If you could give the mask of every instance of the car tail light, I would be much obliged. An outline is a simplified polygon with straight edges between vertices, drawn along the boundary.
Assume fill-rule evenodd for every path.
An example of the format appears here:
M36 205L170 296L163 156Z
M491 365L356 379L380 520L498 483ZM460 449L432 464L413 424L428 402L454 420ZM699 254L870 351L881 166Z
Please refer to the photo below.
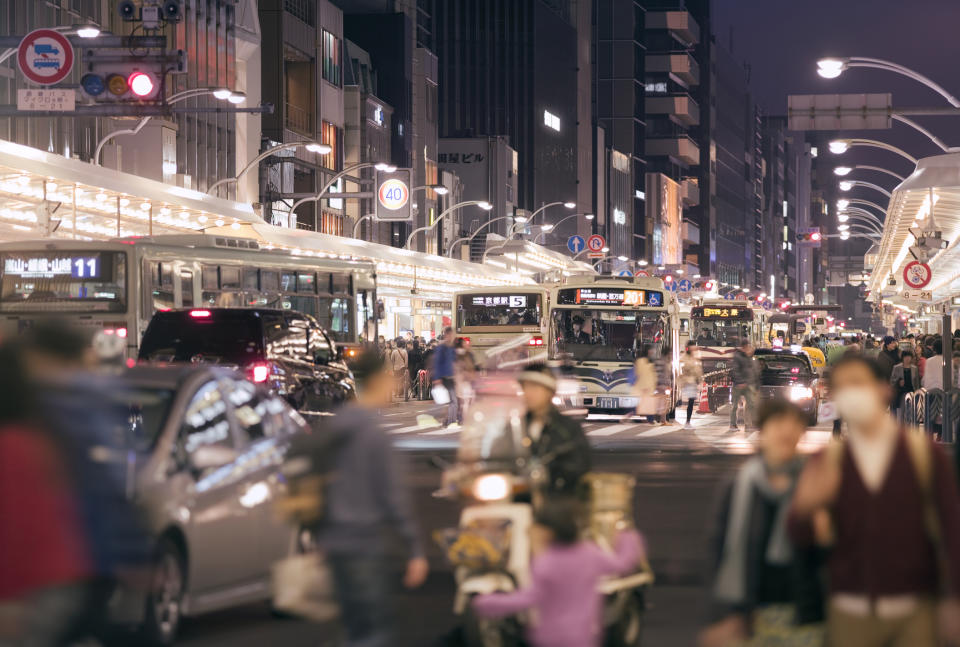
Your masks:
M256 364L251 366L249 370L252 382L259 383L265 382L268 378L270 373L270 367L265 364Z
M189 314L194 318L207 318L211 317L211 312L208 310L191 310Z
M543 344L543 339L539 337L534 337L536 338L532 338L528 341L528 345L533 346L542 346Z
M132 358L128 358L126 361L126 365L128 368L132 368L137 364L136 360Z
M101 332L106 335L113 335L115 334L115 330L113 329L105 329Z

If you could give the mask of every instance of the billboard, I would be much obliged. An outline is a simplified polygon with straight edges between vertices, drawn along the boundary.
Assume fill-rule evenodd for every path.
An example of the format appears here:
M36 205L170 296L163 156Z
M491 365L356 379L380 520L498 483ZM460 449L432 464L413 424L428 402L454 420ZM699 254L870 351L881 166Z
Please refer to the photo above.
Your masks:
M674 265L683 263L683 252L681 227L682 221L682 212L680 184L661 173L647 173L646 178L646 200L647 220L652 229L652 259L655 264Z

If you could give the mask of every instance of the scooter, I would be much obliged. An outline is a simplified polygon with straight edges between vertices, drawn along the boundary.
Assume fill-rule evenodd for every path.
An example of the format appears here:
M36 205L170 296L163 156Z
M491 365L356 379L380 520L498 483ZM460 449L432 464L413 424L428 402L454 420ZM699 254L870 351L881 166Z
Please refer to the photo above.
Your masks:
M488 409L474 407L462 432L457 462L444 471L442 487L434 496L468 501L461 513L458 528L438 532L435 537L453 565L456 584L454 612L463 618L463 642L470 647L510 647L523 644L522 636L530 619L528 614L497 620L480 619L472 613L471 599L477 595L522 589L530 584L531 549L529 533L542 485L546 483L550 456L538 461L528 457L524 440L517 427L521 418L517 406L500 402ZM598 586L604 598L604 625L605 645L609 647L636 647L641 644L646 592L655 580L648 564L640 563L634 571L622 577L605 579ZM609 551L617 532L632 526L634 479L626 475L593 473L586 476L584 482L589 513L583 536Z

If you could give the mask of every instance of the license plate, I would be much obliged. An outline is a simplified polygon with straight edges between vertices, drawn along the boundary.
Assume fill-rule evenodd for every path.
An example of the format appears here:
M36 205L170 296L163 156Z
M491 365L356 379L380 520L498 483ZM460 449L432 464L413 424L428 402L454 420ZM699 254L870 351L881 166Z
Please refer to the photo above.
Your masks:
M619 408L619 398L611 397L601 397L597 399L597 405L599 408L610 409L614 409Z

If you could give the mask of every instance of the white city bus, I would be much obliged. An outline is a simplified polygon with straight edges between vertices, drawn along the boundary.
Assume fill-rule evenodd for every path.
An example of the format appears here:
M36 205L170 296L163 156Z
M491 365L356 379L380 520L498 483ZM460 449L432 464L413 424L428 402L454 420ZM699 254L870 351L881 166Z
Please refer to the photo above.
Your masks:
M457 292L454 296L455 328L457 336L467 340L476 360L484 367L517 368L524 363L547 360L546 344L547 332L548 292L546 288L535 286L509 288L501 287L472 289Z
M661 280L653 277L581 277L569 278L551 289L549 354L551 358L570 363L578 382L578 390L570 405L597 413L612 413L632 409L637 405L637 399L631 392L630 373L636 359L645 345L652 345L666 361L671 374L669 396L673 394L679 360L679 314L674 296L665 290Z
M57 317L87 328L108 330L127 339L127 357L135 357L139 341L154 311L185 307L256 307L289 309L313 315L340 345L356 345L367 321L376 316L375 266L368 262L297 256L284 251L265 250L254 240L202 234L191 234L103 241L86 241L51 239L0 244L0 335L6 337L28 328L39 318Z

